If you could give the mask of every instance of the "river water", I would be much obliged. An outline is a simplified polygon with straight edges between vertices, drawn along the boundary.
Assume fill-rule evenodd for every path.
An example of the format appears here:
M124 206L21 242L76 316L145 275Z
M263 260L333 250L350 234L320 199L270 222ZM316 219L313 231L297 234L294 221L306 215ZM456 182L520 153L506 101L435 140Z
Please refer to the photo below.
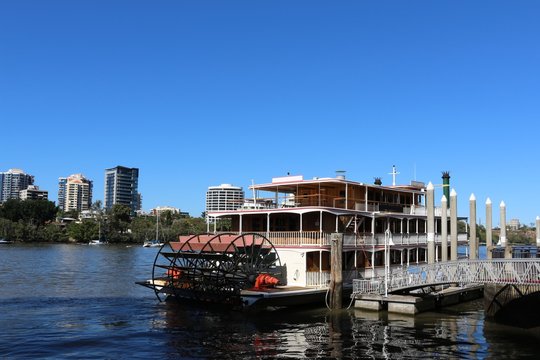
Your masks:
M438 312L428 312L413 317L363 312L354 309L331 312L324 307L293 308L253 314L199 306L171 303L159 303L151 290L136 285L135 281L150 278L152 265L157 249L138 246L30 245L0 245L0 359L44 358L59 359L270 359L279 358L334 359L469 358L474 359L535 358L540 348L540 338L526 330L499 325L485 319L481 300L450 307Z

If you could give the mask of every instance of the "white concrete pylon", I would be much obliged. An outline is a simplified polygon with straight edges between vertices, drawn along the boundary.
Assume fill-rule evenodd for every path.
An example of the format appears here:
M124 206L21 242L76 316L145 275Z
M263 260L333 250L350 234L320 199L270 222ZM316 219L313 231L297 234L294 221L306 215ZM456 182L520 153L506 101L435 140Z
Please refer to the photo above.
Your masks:
M457 223L457 192L453 188L450 193L450 226L451 248L450 260L455 262L458 258L457 253L458 255L458 246Z
M537 216L536 219L536 243L537 247L540 247L540 216Z
M447 199L444 194L441 199L441 261L445 262L448 261L448 203Z
M435 229L434 206L434 188L433 183L429 182L426 189L427 190L426 195L427 219L427 238L428 264L435 262Z
M500 206L500 239L498 243L498 245L502 246L506 246L506 206L504 202L505 201L501 201Z
M470 247L469 256L470 259L478 259L478 248L476 236L476 199L473 193L469 198L470 208L470 217L469 221L470 227L469 232L470 230L469 247Z
M492 244L493 246L492 237L492 228L493 230L492 221L492 203L490 198L488 197L486 201L486 248L487 258L490 259L492 258Z

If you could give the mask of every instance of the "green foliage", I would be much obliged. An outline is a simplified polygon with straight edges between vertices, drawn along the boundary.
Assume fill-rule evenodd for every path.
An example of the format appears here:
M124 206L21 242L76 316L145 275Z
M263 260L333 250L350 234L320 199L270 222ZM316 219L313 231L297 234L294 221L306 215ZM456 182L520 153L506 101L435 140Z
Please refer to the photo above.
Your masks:
M14 241L22 241L35 242L48 241L52 235L50 230L44 230L49 226L45 226L54 220L58 209L53 202L45 200L25 200L11 199L0 205L0 225L1 237Z
M26 200L22 201L17 199L11 199L4 202L0 208L0 217L14 222L23 221L37 226L41 226L48 222L54 220L58 209L53 202L46 200Z
M507 239L510 244L523 245L531 245L535 243L530 237L527 233L526 231L516 230L518 231L509 231L507 234Z
M68 225L67 230L67 234L69 238L78 242L88 243L89 241L94 239L98 239L99 235L98 223L92 220L85 220L80 223L74 222Z
M7 239L12 240L11 236L12 232L13 224L10 220L3 218L0 217L0 239Z
M467 231L467 223L464 221L458 221L457 224L457 229L458 233L466 233Z
M482 225L477 224L476 227L476 229L477 237L480 243L485 243L486 239L486 228Z
M206 231L206 226L205 219L201 218L184 218L182 219L178 219L178 235L187 235L191 234L202 233Z
M127 206L123 205L115 204L112 208L108 217L109 229L109 234L114 236L114 233L118 233L122 234L127 232L128 229L131 222L131 209Z
M206 224L204 218L186 218L179 215L166 211L160 216L159 225L159 232L158 236L160 241L173 241L177 239L179 235L185 235L206 232ZM156 226L156 216L142 216L133 219L130 226L132 240L135 242L141 243L155 238Z
M153 239L155 236L155 218L146 216L140 216L135 218L131 222L131 234L133 241L140 243L144 242L144 241Z
M42 237L42 241L49 242L66 242L70 239L69 238L67 233L61 229L61 227L55 224L48 224L42 229L41 233Z

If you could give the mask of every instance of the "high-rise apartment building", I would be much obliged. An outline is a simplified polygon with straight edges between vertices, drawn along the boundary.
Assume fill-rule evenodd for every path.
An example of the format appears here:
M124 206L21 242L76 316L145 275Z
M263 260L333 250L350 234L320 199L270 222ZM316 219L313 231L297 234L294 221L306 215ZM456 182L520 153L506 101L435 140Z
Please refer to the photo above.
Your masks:
M105 170L105 181L104 206L106 209L110 209L116 204L126 205L130 208L133 216L141 207L141 196L138 192L138 184L139 168L129 168L121 166Z
M58 203L59 208L63 211L70 211L72 210L81 211L90 210L92 203L92 198L93 182L85 177L81 174L74 174L68 177L63 177L59 178Z
M10 199L20 199L20 190L26 190L28 186L34 184L34 176L25 173L19 169L10 169L6 172L0 172L0 204Z
M244 199L244 192L242 187L237 187L230 184L220 184L222 185L209 187L206 196L206 212L213 211L218 211L235 210L242 206Z

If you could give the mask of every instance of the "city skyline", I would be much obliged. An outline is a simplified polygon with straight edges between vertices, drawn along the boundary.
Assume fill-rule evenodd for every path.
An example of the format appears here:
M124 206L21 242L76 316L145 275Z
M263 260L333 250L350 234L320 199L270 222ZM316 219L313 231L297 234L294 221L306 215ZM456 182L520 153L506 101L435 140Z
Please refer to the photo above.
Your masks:
M271 2L230 1L162 2L158 5L138 1L113 1L105 3L46 1L11 2L0 5L0 117L4 136L0 172L17 167L35 176L35 183L49 192L49 199L56 201L58 177L79 172L94 181L93 199L103 199L104 168L119 165L141 169L139 187L145 210L161 206L175 206L197 217L204 210L207 187L228 183L248 189L252 182L265 183L288 173L308 177L335 177L335 170L345 170L347 179L367 183L380 176L384 185L392 184L392 164L398 168L397 184L418 180L436 184L436 204L441 203L441 171L450 171L452 188L457 191L459 215L468 216L468 198L475 193L480 222L485 224L484 203L489 196L493 204L493 225L499 224L498 205L505 201L508 219L516 218L528 226L540 213L540 192L537 187L540 170L535 164L540 115L538 100L540 79L537 16L540 6L537 2L478 1L473 3L448 1L374 2L345 1L337 4L319 1Z

